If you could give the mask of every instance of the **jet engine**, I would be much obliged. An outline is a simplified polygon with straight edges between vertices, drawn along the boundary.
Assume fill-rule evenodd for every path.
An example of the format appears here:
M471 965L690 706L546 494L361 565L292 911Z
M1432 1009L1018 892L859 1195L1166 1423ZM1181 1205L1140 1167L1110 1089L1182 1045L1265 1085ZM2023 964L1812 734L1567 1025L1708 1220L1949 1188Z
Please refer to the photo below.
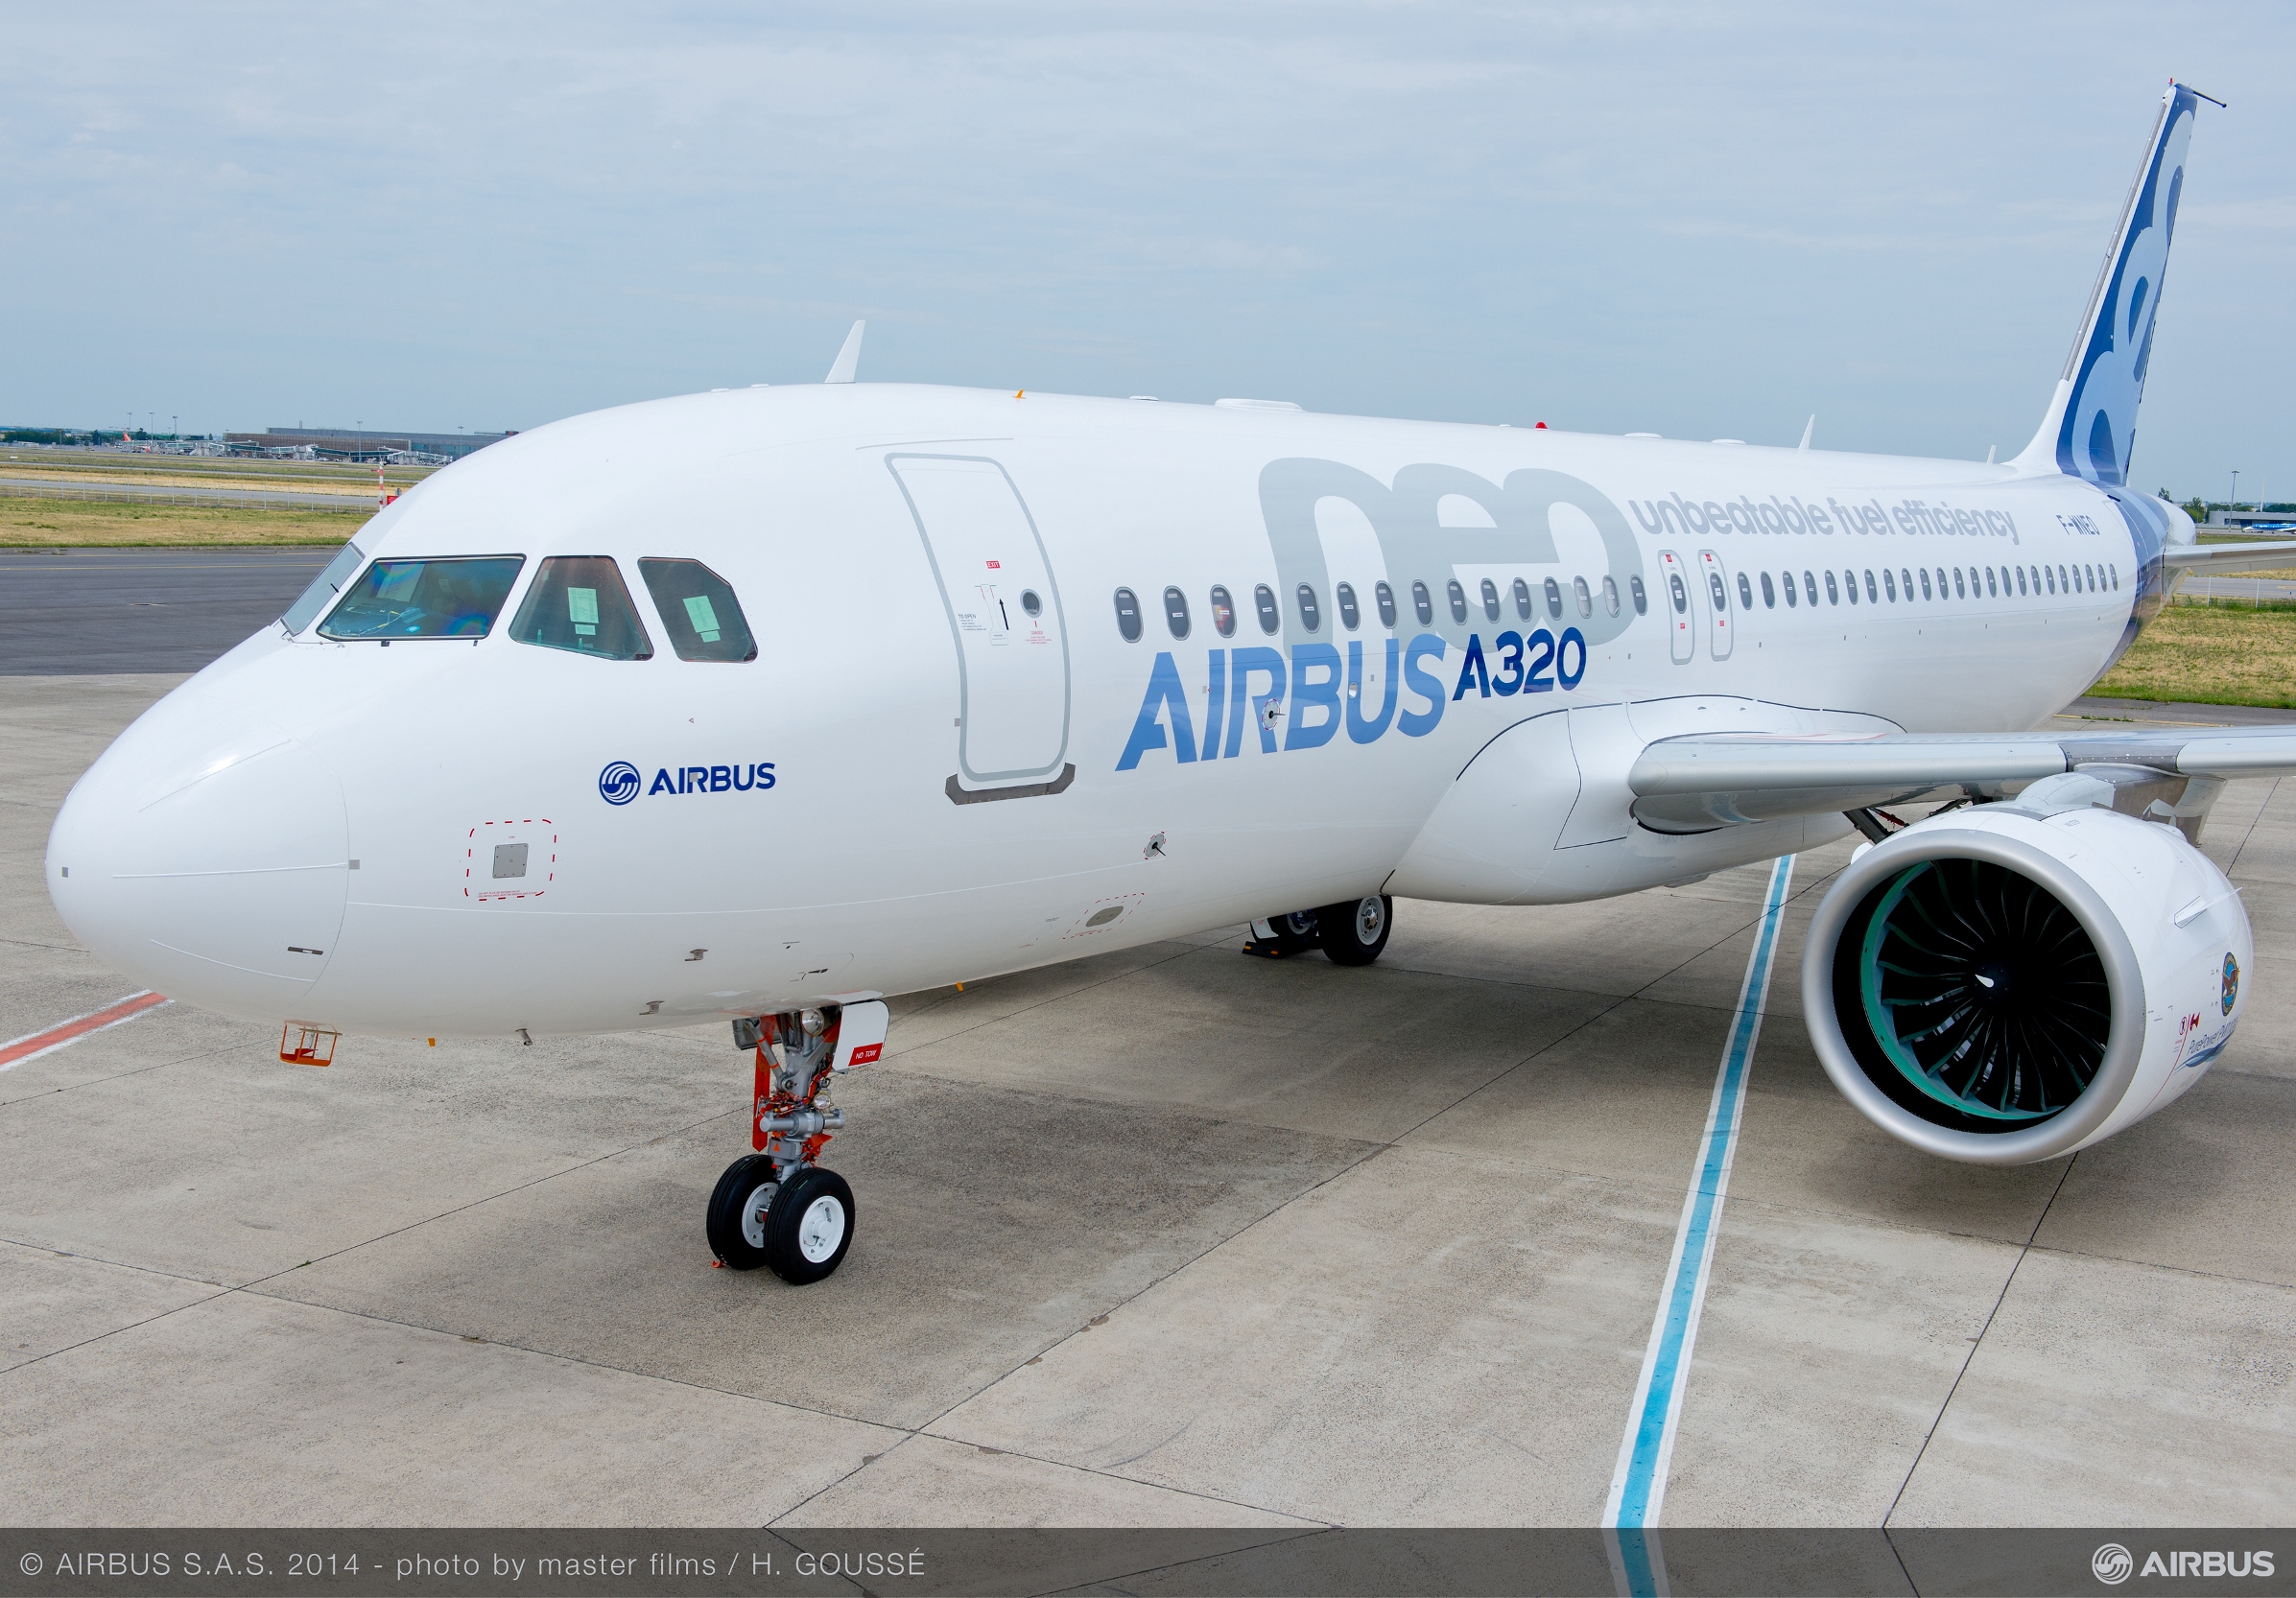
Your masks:
M1810 931L1802 974L1808 1025L1824 1069L1858 1111L1899 1139L1934 1155L1976 1163L2021 1164L2072 1152L2131 1125L2184 1093L2226 1046L2239 1021L2254 945L2237 891L2173 823L2114 811L2115 784L2076 771L2037 783L2014 800L1942 812L1862 848L1823 902Z

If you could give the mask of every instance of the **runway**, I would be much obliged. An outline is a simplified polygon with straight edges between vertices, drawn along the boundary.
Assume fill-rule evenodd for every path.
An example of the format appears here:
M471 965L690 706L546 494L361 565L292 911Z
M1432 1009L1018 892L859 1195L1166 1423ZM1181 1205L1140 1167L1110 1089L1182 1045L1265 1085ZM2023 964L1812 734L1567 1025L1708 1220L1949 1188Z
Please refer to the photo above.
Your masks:
M277 1030L164 1004L0 1070L0 1495L24 1524L1591 1525L1604 1510L1772 879L1766 864L1607 904L1503 910L1399 901L1390 951L1372 968L1242 957L1240 927L897 1001L888 1057L838 1090L849 1120L825 1158L857 1190L858 1238L842 1271L810 1289L712 1268L700 1210L720 1169L744 1149L749 1065L717 1025L595 1040L345 1040L329 1069L279 1064ZM1801 936L1849 844L1799 857L1786 894L1698 1328L1663 1482L1663 1525L2287 1525L2296 1508L2296 786L2246 781L2225 792L2204 842L2244 890L2258 943L2247 1023L2212 1074L2171 1109L2074 1160L2001 1171L1934 1162L1872 1130L1824 1079L1798 1022ZM46 582L85 620L44 632L44 669L0 656L0 1041L115 1005L133 988L76 946L47 903L40 852L55 807L113 734L193 666L226 614L275 613L325 557L111 567L0 571L7 636L42 623L16 578ZM139 609L121 593L181 594L203 583L211 602ZM128 648L183 651L166 671L124 666ZM2087 712L2184 719L2206 711L2121 704Z

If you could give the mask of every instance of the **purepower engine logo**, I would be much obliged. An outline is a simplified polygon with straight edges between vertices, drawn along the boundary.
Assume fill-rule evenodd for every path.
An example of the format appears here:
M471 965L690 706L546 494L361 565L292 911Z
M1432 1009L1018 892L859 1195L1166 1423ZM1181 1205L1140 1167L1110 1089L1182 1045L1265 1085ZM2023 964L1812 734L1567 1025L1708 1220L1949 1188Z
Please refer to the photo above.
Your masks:
M628 804L640 795L643 784L642 776L636 767L627 762L618 761L605 765L598 780L599 793L608 804L618 806Z
M2096 1580L2108 1586L2117 1586L2126 1581L2134 1569L2134 1560L2129 1550L2118 1543L2108 1543L2098 1547L2092 1557L2092 1571Z

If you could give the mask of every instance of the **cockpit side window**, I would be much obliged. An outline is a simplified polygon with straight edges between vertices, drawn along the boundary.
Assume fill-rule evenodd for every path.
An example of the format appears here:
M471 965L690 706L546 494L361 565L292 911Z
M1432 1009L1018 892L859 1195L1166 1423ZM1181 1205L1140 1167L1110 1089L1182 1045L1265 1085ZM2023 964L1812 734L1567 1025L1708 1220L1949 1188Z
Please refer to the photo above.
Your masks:
M603 556L562 556L544 559L509 630L512 641L615 660L649 660L654 651L613 559Z
M299 634L341 591L364 561L365 555L355 543L347 542L315 580L282 616L281 623L289 634Z
M475 639L486 636L522 567L524 555L375 560L318 629L321 636L338 640Z
M732 587L708 567L692 559L640 558L638 565L678 658L689 661L746 662L757 659L758 647ZM1033 595L1023 595L1024 610Z

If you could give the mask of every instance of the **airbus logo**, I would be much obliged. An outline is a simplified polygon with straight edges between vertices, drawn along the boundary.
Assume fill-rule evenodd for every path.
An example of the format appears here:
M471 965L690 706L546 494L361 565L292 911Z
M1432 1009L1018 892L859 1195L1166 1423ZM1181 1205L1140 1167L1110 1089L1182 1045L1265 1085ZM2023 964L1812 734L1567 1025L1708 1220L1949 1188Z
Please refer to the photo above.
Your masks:
M2096 1548L2092 1556L2092 1574L2100 1584L2117 1586L2135 1575L2141 1578L2158 1577L2173 1580L2194 1578L2269 1578L2276 1574L2276 1558L2273 1550L2198 1550L2148 1551L2141 1570L2132 1552L2121 1544L2109 1542Z
M771 790L776 785L775 763L762 762L659 768L649 786L640 768L624 760L608 764L598 776L598 792L607 804L618 807L629 804L642 795L723 793Z

